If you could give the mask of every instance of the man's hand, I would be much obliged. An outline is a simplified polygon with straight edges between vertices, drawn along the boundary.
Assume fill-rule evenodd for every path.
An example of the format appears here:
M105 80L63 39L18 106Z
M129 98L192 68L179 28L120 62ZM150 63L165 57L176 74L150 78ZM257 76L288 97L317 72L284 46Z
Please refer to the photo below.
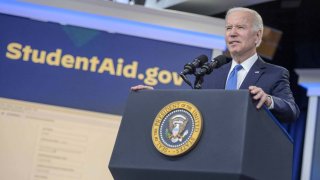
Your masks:
M153 90L154 88L150 86L142 85L139 85L131 87L132 92L133 91L146 90Z
M260 87L253 86L249 86L249 91L251 95L252 93L254 101L255 100L258 100L259 101L256 107L258 109L260 109L264 103L269 108L272 103L272 99L271 101L270 95L266 94Z

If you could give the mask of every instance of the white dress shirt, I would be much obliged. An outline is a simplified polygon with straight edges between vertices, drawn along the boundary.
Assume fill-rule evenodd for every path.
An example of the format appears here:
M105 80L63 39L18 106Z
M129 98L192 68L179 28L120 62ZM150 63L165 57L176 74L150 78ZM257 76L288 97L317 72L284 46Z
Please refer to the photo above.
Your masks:
M244 61L241 64L243 68L242 69L238 71L237 78L237 89L239 89L246 76L253 65L257 60L258 58L258 56L256 52L255 54ZM230 69L228 75L228 79L231 72L236 65L238 65L238 63L234 60L232 60L231 68Z

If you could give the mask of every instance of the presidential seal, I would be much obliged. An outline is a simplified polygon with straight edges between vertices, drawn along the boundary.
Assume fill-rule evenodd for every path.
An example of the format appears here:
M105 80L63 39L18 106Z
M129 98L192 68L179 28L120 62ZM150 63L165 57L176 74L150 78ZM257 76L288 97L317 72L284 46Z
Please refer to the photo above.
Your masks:
M154 120L152 128L152 140L155 147L159 152L165 155L170 156L177 156L182 155L186 153L192 149L196 144L200 138L202 131L203 126L202 121L202 117L197 107L190 103L185 101L176 101L167 105L159 112Z

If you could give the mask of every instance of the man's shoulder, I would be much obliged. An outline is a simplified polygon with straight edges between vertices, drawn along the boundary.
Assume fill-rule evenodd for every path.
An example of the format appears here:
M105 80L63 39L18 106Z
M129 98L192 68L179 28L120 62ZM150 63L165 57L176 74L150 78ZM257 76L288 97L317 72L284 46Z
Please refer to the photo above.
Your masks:
M265 61L261 59L260 60L260 61L264 67L268 70L276 72L288 72L288 70L284 67L270 63Z

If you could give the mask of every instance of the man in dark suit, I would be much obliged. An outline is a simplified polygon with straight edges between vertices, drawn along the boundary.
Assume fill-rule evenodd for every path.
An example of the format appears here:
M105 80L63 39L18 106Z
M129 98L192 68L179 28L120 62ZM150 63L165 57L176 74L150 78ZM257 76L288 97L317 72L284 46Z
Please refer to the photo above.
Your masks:
M203 87L212 89L249 89L249 91L252 95L253 99L257 101L257 108L260 109L265 104L275 116L282 122L291 122L297 119L299 115L299 109L295 102L290 88L289 77L289 73L285 68L264 62L257 54L256 49L260 44L261 42L263 31L263 24L261 16L256 11L246 8L232 8L227 12L226 19L226 30L225 39L227 46L232 58L232 61L213 71L209 76L205 77ZM236 76L231 80L230 80L232 76Z
M231 62L213 71L210 75L205 77L204 81L203 88L218 89L248 89L252 95L253 99L257 101L256 107L259 109L265 104L275 116L282 122L291 122L297 119L299 115L299 109L294 100L289 83L289 73L285 68L266 63L257 55L256 49L261 43L263 31L263 24L261 16L256 11L246 8L232 8L227 12L226 19L226 24L225 39L227 46L232 58ZM134 91L144 89L153 89L152 87L141 85L130 88Z

